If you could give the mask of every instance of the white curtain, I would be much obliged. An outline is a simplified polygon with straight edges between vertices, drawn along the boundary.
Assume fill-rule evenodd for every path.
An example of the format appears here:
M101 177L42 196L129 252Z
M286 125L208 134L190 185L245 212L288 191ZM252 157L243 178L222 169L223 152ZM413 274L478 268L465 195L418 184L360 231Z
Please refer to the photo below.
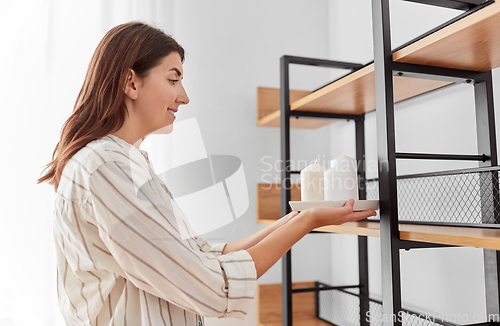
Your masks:
M54 198L54 188L46 184L37 185L36 180L40 177L44 165L50 161L53 150L59 138L62 125L71 113L77 94L83 82L88 63L95 48L102 37L110 28L120 23L136 20L145 21L173 34L173 3L169 0L93 0L79 1L57 0L0 0L0 113L0 133L2 144L0 167L1 175L0 218L0 326L25 325L65 325L57 305L54 247L52 236L52 213Z

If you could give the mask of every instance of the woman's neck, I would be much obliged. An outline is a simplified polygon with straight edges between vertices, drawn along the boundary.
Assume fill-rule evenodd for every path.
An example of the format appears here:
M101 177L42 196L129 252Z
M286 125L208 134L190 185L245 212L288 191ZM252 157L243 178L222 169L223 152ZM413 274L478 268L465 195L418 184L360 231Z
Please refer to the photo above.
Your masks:
M111 134L123 140L139 149L140 146L145 137L137 137L139 136L132 134L134 133L127 132L126 132L123 127L118 130L112 133Z

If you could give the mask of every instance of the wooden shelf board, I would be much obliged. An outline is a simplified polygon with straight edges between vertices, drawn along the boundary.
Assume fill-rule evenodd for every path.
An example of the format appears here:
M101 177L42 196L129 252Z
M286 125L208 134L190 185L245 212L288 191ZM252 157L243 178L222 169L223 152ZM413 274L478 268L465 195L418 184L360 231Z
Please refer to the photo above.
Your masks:
M494 229L471 227L442 226L409 224L399 224L400 235L400 239L421 242L481 248L500 250L500 229ZM365 236L380 237L380 226L379 222L364 222L351 222L340 225L332 225L316 229L317 231ZM276 220L261 220L256 223L265 224L271 224Z
M400 236L401 240L409 240L423 242L462 246L477 247L500 250L500 229L472 227L441 226L414 224L405 224L399 224ZM280 184L273 184L259 183L257 186L257 224L272 224L281 217L280 210ZM362 221L360 222L351 222L340 225L333 225L320 228L316 230L318 231L376 237L380 237L380 223L377 221ZM291 200L300 201L300 191L299 184L292 184Z
M257 87L257 125L260 127L280 127L280 93L278 88L273 88ZM291 128L314 129L336 122L332 120L317 119L305 118L298 119L290 119ZM311 93L310 91L296 90L290 90L290 101L293 102Z
M399 226L400 232L400 238L404 240L409 240L423 242L472 247L500 250L500 229L492 229L472 227L433 226L427 225L419 225L403 224Z
M500 0L453 23L409 45L393 54L393 61L400 62L476 71L487 71L500 66ZM291 110L296 110L351 114L362 114L375 110L374 64L373 63L313 93L304 91L293 91L295 96L291 98ZM445 86L450 83L435 80L394 77L394 94L396 103L401 101ZM258 126L279 127L279 89L264 89L260 97L266 100L266 106L262 107L261 101L257 100ZM291 119L291 128L317 128L332 122L328 120L301 119Z
M302 98L296 101L291 104L291 110L327 112L343 114L351 114L358 115L374 111L376 107L375 98L374 64L370 64L364 68L340 80ZM396 103L416 96L442 87L450 84L450 82L446 82L427 79L421 79L393 76L394 86L394 97Z
M321 89L316 92L305 95L301 98L291 103L291 110L322 112L359 115L370 112L375 110L375 93L374 66L371 64ZM421 79L393 76L394 84L394 93L396 103L428 92L445 86L451 83L427 79ZM279 93L279 89L260 88L257 93L275 93L279 103L271 110L268 103L266 109L259 106L260 100L258 103L257 112L269 112L266 114L258 113L258 126L275 127L280 127ZM335 120L319 119L313 119L299 118L301 119L290 119L291 128L315 129L335 122ZM273 95L266 95L265 98L271 98ZM272 102L276 102L275 98Z
M500 250L500 229L493 229L473 227L439 226L432 225L410 224L399 224L400 235L400 239L422 242L462 246L483 248ZM353 222L338 226L329 226L318 229L320 231L336 233L342 233L359 235L380 237L380 226L378 222Z
M393 61L417 64L467 70L484 72L496 68L500 66L500 2L498 0L484 8L461 19L418 41L413 43L393 54Z
M380 226L379 222L368 222L362 221L364 222L353 222L345 223L342 225L332 225L324 227L318 228L317 231L327 232L332 233L337 233L357 235L367 236L374 237L380 237Z

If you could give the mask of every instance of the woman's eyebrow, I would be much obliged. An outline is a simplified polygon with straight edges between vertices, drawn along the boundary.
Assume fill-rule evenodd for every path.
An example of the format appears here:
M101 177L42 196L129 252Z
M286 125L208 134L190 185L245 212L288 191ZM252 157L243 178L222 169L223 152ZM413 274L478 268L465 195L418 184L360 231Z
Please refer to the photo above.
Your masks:
M182 74L178 68L174 67L175 68L171 68L170 71L175 71L180 78L182 76Z

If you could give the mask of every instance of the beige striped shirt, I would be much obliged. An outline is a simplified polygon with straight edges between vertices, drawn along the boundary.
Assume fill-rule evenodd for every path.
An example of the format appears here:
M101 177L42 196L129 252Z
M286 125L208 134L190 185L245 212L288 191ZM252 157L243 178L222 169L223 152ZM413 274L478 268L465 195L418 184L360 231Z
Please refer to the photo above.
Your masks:
M196 326L203 325L203 317L234 317L243 319L251 306L256 290L256 274L254 262L248 252L244 250L222 255L223 243L210 243L200 236L195 235L179 207L169 194L165 184L154 174L146 153L112 134L100 139L90 142L70 159L64 169L57 193L54 212L55 220L54 234L57 254L57 288L60 308L68 325L165 325L175 325Z

